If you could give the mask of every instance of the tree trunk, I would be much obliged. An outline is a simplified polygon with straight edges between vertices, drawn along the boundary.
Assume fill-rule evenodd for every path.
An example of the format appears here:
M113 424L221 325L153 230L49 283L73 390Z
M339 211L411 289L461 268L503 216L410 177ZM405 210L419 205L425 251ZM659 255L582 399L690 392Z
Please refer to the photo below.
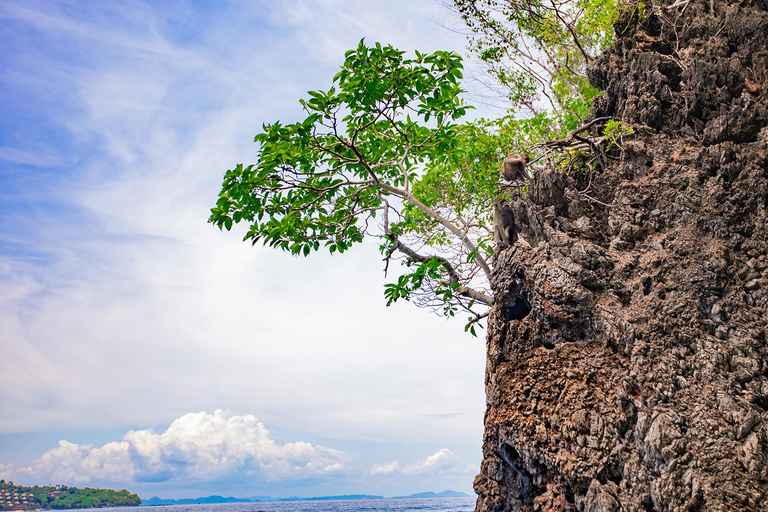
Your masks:
M492 280L495 302L489 317L486 382L487 404L481 473L476 477L477 510L682 511L766 510L768 499L768 108L768 1L754 0L732 3L719 0L693 0L682 8L623 14L617 26L617 45L590 65L590 81L607 92L595 102L594 117L611 116L635 127L636 134L624 141L622 156L594 175L542 171L535 176L530 192L513 203L522 240L498 254Z

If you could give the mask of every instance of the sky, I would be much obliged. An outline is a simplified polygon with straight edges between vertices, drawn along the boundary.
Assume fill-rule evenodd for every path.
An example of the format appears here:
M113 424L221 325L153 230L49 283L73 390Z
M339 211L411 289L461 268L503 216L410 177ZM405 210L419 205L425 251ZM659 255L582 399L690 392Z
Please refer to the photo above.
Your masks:
M134 1L2 0L0 8L0 330L0 477L22 484L58 484L126 488L144 497L175 498L220 495L316 496L355 493L396 495L452 489L469 493L480 463L484 401L484 341L463 333L463 319L449 321L407 303L385 307L383 263L375 245L365 243L339 257L317 252L306 259L241 242L243 231L221 232L206 222L227 168L256 160L253 137L265 122L302 120L299 101L310 90L329 88L345 52L364 38L411 51L464 50L466 43L454 13L434 0Z

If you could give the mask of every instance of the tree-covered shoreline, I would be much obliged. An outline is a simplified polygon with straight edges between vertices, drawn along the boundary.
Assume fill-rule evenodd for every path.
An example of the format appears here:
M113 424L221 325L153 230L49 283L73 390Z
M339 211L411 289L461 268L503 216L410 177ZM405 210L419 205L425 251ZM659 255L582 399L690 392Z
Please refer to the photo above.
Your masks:
M119 491L109 489L69 487L64 485L50 486L27 486L15 485L13 481L0 480L0 510L34 510L94 508L136 506L141 505L141 497L124 489Z

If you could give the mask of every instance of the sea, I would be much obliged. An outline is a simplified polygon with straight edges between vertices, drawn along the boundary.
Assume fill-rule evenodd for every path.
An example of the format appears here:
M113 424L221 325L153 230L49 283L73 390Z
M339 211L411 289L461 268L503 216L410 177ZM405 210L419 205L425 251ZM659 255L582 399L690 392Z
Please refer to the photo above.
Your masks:
M98 509L101 512L262 512L401 512L422 511L445 512L470 512L474 510L476 497L452 497L448 498L351 499L347 500L327 500L283 502L257 502L210 504L146 506L142 507L121 507ZM86 509L91 512L95 509Z

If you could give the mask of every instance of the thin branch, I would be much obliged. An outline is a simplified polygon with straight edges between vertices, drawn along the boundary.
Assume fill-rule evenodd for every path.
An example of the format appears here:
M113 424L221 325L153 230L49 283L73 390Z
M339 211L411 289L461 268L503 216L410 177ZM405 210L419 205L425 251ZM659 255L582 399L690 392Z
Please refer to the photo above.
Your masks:
M669 10L674 9L680 7L684 7L688 5L691 1L692 0L677 0L677 1L670 5L665 7L665 9Z
M580 194L589 200L596 203L608 208L612 208L613 206L612 204L608 204L598 200L592 197L585 193Z
M570 33L576 45L587 62L591 62L592 58L584 49L581 44L577 36L570 23L566 22L562 17L559 9L555 5L554 1L551 0L554 12L556 16L566 27Z
M388 235L394 243L394 248L405 255L413 261L424 263L436 259L445 270L449 277L448 284L455 285L460 282L460 276L452 264L445 258L437 255L433 256L419 254L405 245L396 237L390 232ZM466 285L460 285L453 291L458 295L469 298L490 306L493 300L491 297Z
M459 238L468 250L475 255L476 260L485 273L487 278L490 279L491 271L486 261L480 254L473 242L469 238L466 233L462 231L436 211L419 200L411 194L382 182L376 184L387 191L412 203L436 221L441 224Z
M606 166L604 160L604 154L602 148L597 145L591 138L587 137L582 137L575 135L574 138L579 141L588 144L591 150L596 156L602 172L606 171Z
M480 314L475 314L475 316L469 320L467 324L465 326L465 330L466 330L472 325L479 322L480 321L488 316L489 316L490 310Z

